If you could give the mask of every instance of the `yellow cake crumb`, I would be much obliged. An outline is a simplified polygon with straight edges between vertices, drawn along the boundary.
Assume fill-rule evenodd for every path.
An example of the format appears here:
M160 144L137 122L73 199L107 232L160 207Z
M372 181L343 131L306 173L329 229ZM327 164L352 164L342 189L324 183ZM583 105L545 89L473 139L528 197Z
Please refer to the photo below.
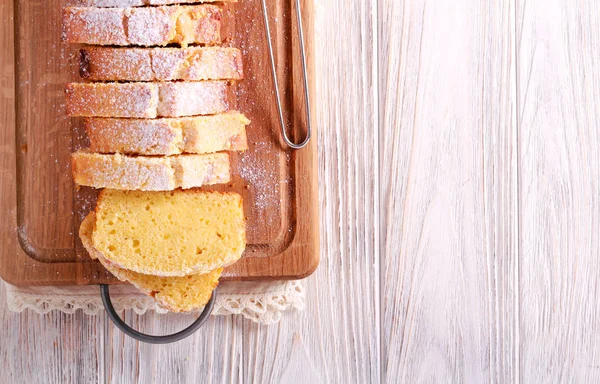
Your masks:
M172 312L189 312L203 308L210 299L214 290L218 284L223 268L218 268L206 274L199 274L182 277L162 277L146 275L120 268L107 260L103 256L92 244L92 235L95 215L92 211L81 224L79 233L82 243L92 258L98 259L109 272L119 279L130 283L137 287L142 293L152 296L162 306Z
M107 260L122 268L145 274L164 276L181 276L200 273L208 273L216 268L232 264L240 258L245 248L245 222L241 195L234 193L224 193L194 190L178 190L167 192L124 191L105 189L100 194L96 209L96 218L93 234L93 245Z

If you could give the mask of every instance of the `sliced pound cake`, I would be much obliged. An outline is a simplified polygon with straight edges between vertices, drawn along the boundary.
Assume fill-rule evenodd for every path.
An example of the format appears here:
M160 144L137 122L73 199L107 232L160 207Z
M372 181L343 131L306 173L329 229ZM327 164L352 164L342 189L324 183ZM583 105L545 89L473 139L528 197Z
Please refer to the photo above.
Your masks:
M128 156L117 154L99 154L80 151L72 154L71 160L73 177L75 184L97 188L109 188L125 190L167 191L179 188L185 189L213 184L226 183L230 181L230 165L228 153L202 154L190 154L161 157Z
M224 114L178 118L142 119L90 118L84 119L84 126L90 140L90 151L101 153L114 153L152 155L169 155L185 153L209 153L223 151L241 151L247 149L246 125L250 122L244 115L238 112L229 112Z
M120 268L144 274L162 276L181 276L200 273L207 273L217 268L232 264L240 258L245 248L245 221L241 195L234 193L222 193L196 190L163 192L122 191L106 189L100 193L95 211L96 217L92 238L94 247L109 261Z
M186 3L201 3L224 2L235 2L238 0L71 0L72 5L87 7L135 7L153 5L185 4Z
M154 118L159 117L173 117L214 114L225 112L228 108L228 86L226 81L201 81L197 82L129 83L69 83L66 87L66 98L67 114L71 116L94 117Z
M238 80L243 78L242 54L238 48L220 47L157 48L126 48L104 47L85 47L80 50L79 61L80 74L82 78L95 81L159 81L182 80L194 81L205 80Z
M70 43L78 43L96 45L109 45L126 46L130 45L147 46L164 46L168 44L179 44L184 47L191 43L204 44L216 44L221 42L220 30L221 26L222 9L215 5L192 5L186 6L175 5L168 6L129 8L66 7L63 11L63 39Z
M120 280L128 282L132 284L145 294L152 296L162 306L172 312L187 312L199 309L205 306L210 299L213 291L216 287L223 268L218 268L206 274L199 274L180 277L162 277L146 275L120 268L106 259L93 245L92 237L95 215L92 211L82 222L79 231L79 235L85 248L91 257L100 261L107 270Z

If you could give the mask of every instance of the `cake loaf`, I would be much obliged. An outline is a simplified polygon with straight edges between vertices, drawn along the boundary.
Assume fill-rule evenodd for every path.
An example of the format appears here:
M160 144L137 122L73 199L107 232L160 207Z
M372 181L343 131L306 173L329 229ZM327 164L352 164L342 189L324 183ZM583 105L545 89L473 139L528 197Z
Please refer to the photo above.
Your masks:
M193 81L204 80L238 80L243 78L242 55L238 48L220 47L157 48L125 48L103 47L85 47L80 50L79 68L81 77L93 81L154 81L187 80Z
M167 6L131 8L66 7L63 11L63 40L72 43L78 43L96 45L108 45L127 46L131 45L148 46L164 46L168 44L178 44L184 47L191 43L200 44L216 44L221 42L220 34L222 11L220 7L215 5L174 5Z
M140 118L173 117L214 114L224 112L228 109L228 86L226 81L202 81L198 82L130 83L69 83L66 87L66 104L67 114L71 116L94 117L115 117Z
M119 154L99 154L80 151L72 154L71 163L74 182L79 185L97 188L109 188L125 190L167 191L179 188L185 189L213 184L226 183L230 181L230 168L229 155L225 153L206 154L202 155L191 154L162 157L127 156Z

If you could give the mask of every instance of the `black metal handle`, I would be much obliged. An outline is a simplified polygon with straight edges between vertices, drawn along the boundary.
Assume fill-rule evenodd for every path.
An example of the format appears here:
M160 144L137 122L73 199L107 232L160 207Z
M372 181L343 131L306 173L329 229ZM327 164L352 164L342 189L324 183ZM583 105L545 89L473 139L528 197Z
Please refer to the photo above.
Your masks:
M174 334L161 336L148 335L140 332L132 328L128 325L120 318L115 309L110 298L109 286L104 284L100 286L100 288L102 301L109 317L116 326L125 334L141 342L156 344L165 344L179 341L195 333L206 321L212 310L216 297L216 288L212 293L211 297L200 316L188 327Z

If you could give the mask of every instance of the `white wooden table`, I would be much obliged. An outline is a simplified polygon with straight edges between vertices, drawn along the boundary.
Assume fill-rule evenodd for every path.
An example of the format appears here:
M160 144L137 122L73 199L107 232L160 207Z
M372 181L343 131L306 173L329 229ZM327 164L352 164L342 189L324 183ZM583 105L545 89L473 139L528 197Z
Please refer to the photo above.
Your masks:
M308 309L302 313L288 313L278 325L259 326L238 317L215 318L195 337L170 346L142 345L122 336L105 316L12 314L5 309L4 293L0 290L0 382L52 383L127 382L186 383L213 382L299 383L438 382L512 382L535 383L600 381L600 78L600 0L331 0L318 2L316 52L318 88L314 103L320 124L319 140L322 258L318 271L308 279ZM190 321L179 316L128 315L126 319L147 332L173 331ZM0 76L0 94L10 94L13 85ZM13 10L1 9L4 19Z

